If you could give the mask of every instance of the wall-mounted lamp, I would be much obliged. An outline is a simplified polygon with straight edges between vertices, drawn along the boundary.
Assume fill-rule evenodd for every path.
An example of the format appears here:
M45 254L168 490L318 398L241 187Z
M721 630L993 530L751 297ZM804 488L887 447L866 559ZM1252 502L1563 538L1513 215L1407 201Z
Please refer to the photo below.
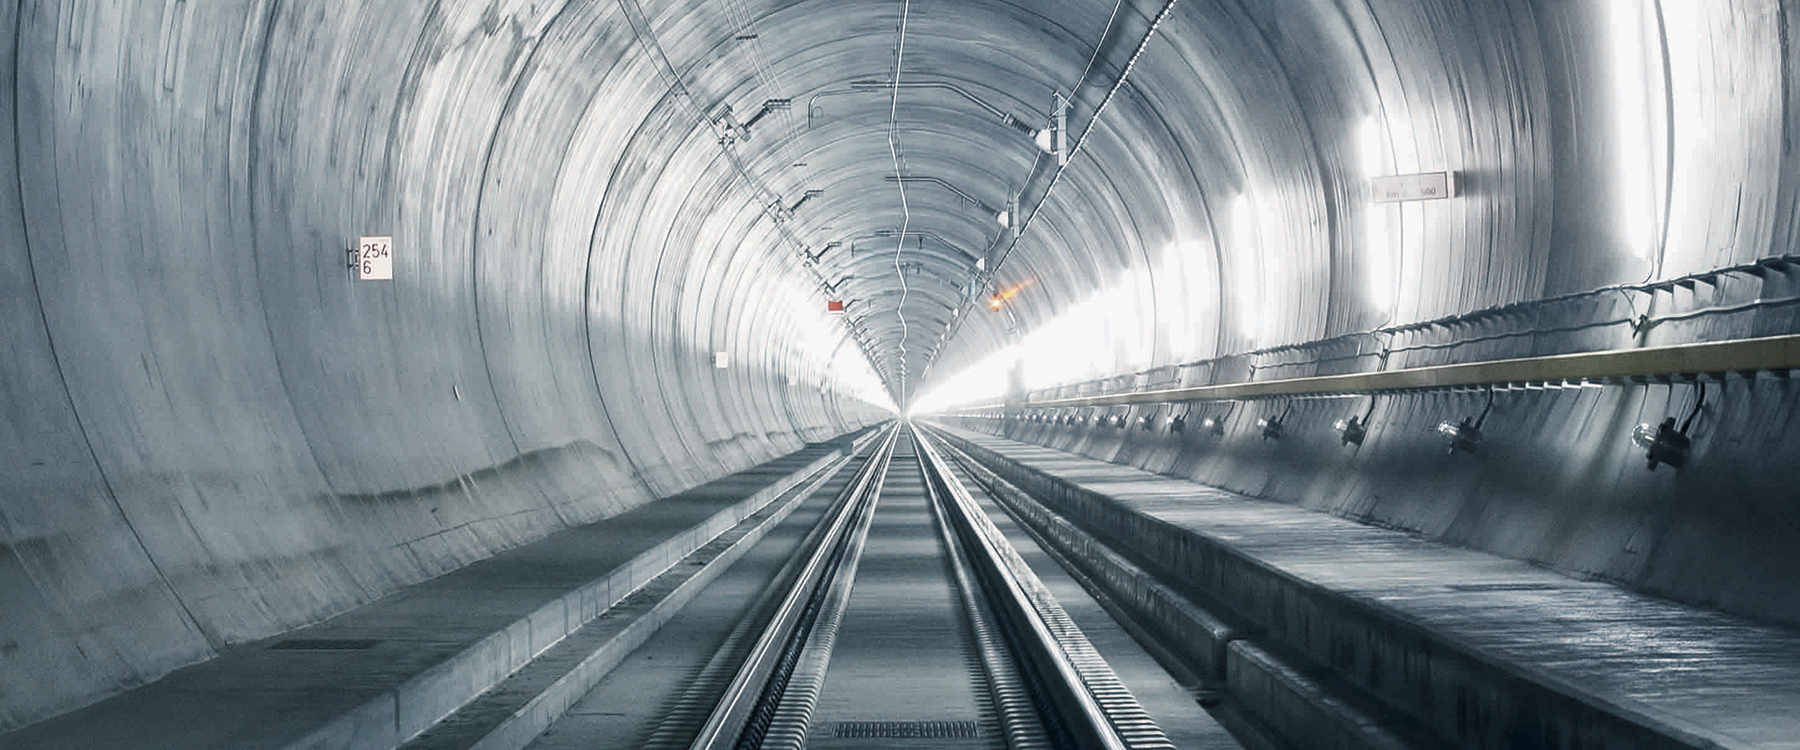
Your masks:
M1445 420L1437 426L1437 431L1448 439L1448 453L1453 454L1459 451L1466 452L1472 455L1478 455L1483 438L1481 428L1493 405L1494 391L1490 387L1486 404L1479 417L1473 419L1466 417L1456 424Z
M1633 442L1646 450L1647 469L1654 471L1660 462L1676 468L1684 465L1691 449L1691 440L1687 433L1703 404L1705 395L1705 383L1699 383L1694 407L1678 429L1676 417L1670 415L1657 425L1646 423L1637 425L1633 433Z
M1337 420L1334 424L1334 429L1338 432L1342 445L1353 445L1361 446L1366 438L1367 427L1375 405L1375 400L1372 395L1367 410L1361 415L1353 415L1346 419Z
M1140 417L1140 429L1143 431L1151 431L1154 427L1154 419L1152 414L1146 413Z
M1262 439L1279 441L1284 435L1284 421L1292 407L1291 403L1284 407L1283 413L1276 416L1259 419L1257 423Z
M1185 432L1186 422L1184 415L1175 415L1169 421L1169 431L1173 434L1182 434Z
M1217 417L1209 416L1202 419L1201 426L1202 431L1209 433L1215 436L1222 436L1224 433L1224 417Z

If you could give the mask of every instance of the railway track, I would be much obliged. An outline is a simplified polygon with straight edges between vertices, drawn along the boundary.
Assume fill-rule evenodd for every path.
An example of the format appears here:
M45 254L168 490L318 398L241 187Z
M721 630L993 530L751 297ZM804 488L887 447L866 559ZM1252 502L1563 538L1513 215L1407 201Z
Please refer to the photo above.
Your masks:
M650 747L707 749L871 747L1159 748L1172 746L1001 533L979 508L935 447L910 426L897 425L876 447L777 579L778 583L699 674L647 743Z

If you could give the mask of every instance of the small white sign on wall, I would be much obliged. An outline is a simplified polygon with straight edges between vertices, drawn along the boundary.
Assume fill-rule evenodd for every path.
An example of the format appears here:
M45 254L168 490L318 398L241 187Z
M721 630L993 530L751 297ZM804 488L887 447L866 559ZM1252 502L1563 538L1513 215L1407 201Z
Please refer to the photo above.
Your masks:
M1373 177L1370 182L1371 200L1376 203L1388 203L1423 200L1446 199L1455 196L1456 182L1454 172L1432 172L1426 173Z
M392 241L390 236L364 236L358 241L357 270L359 280L392 280Z
M727 369L729 365L729 354L726 352L714 352L714 367L717 369Z

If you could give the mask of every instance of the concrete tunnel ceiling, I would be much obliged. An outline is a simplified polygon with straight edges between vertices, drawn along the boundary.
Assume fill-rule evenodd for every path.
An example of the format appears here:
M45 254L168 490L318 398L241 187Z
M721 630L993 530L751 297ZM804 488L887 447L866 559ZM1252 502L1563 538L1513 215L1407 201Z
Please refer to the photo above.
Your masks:
M539 241L545 268L578 268L593 255L618 256L633 287L699 289L701 307L732 296L733 283L755 282L729 314L776 318L838 298L849 305L844 324L897 403L983 359L1130 273L1143 274L1149 352L1137 366L1188 360L1525 298L1546 288L1613 281L1613 268L1551 281L1532 223L1548 220L1548 205L1506 193L1537 188L1550 175L1548 120L1518 121L1546 93L1541 69L1490 67L1490 58L1536 43L1537 18L1518 7L1445 3L1446 19L1419 8L1381 23L1382 3L1297 3L1281 8L1235 2L905 3L707 3L654 5L625 2L489 10L445 4L423 20L417 49L506 48L511 69L487 74L505 95L457 92L504 108L472 123L491 170L527 171L590 190L556 203L597 215L589 234ZM1444 283L1410 288L1405 300L1370 300L1367 275L1396 270L1357 236L1362 179L1353 130L1371 118L1382 123L1382 173L1454 168L1492 200L1409 218L1412 232L1447 250ZM1056 96L1069 96L1066 169L1034 142L1030 130L1050 128ZM395 94L482 63L419 65ZM1156 274L1159 259L1181 251L1200 284ZM983 308L990 294L1021 288L999 315ZM545 110L545 79L558 79L557 109ZM502 210L528 217L543 204L508 202ZM1584 238L1617 256L1617 237ZM1255 208L1246 218L1231 207L1247 197ZM1442 69L1402 63L1442 57ZM1448 82L1462 101L1434 97ZM994 209L1009 210L1012 228L997 222ZM1598 57L1596 50L1570 49L1569 58ZM1467 283L1490 267L1501 277ZM1602 46L1598 33L1573 42Z
M1702 271L1788 252L1796 230L1791 59L1783 50L1796 9L1768 0L1238 0L874 1L807 0L24 0L0 5L0 118L0 154L17 178L0 184L0 380L7 394L0 446L0 730L79 706L243 642L291 629L573 524L587 523L861 427L1075 312L1130 333L1131 345L1070 339L1056 354L1081 360L1068 380L1091 379L1643 279ZM1373 210L1363 197L1367 176L1454 169L1463 185L1457 199ZM395 238L395 280L355 282L343 253L362 234ZM1067 168L1033 141L1067 95ZM1746 333L1699 323L1666 342Z

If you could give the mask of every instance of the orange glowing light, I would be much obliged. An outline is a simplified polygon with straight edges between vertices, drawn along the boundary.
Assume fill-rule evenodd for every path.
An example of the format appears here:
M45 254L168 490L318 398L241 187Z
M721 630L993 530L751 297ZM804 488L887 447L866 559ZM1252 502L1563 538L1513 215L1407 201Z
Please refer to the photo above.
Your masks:
M996 311L1000 310L1004 303L1028 286L1031 282L1027 280L1007 289L1001 290L992 295L989 300L989 305L991 309Z

